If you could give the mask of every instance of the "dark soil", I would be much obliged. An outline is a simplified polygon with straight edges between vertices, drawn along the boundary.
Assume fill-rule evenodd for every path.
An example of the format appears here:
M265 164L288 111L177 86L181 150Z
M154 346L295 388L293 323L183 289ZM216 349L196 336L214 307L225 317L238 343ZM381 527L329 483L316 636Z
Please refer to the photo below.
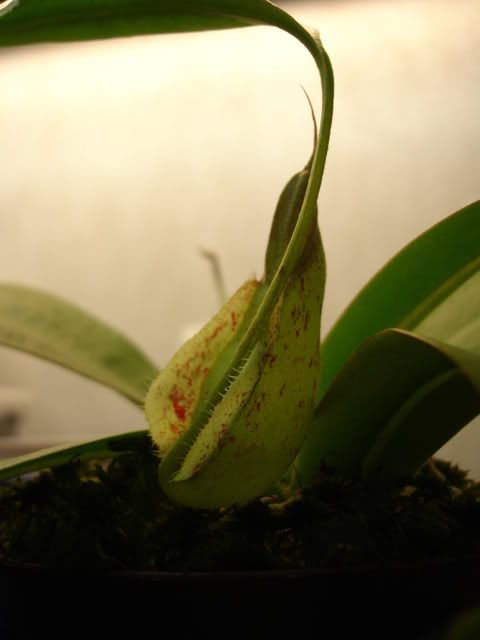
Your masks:
M281 495L265 496L244 506L212 511L199 511L173 506L159 489L157 482L158 459L151 450L123 453L109 462L84 465L75 462L48 472L0 487L0 558L54 567L111 570L178 571L328 568L362 565L389 566L401 563L453 558L478 553L480 549L480 485L473 482L458 468L438 460L425 466L412 483L394 492L382 493L357 481L346 481L327 469L321 471L314 486Z

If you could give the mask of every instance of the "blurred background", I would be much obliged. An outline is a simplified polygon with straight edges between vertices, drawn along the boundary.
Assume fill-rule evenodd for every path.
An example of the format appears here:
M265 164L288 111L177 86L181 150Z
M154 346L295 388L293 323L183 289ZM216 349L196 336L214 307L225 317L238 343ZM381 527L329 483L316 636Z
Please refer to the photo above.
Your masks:
M229 293L250 276L262 274L263 256L275 202L286 180L307 162L312 143L312 124L301 84L319 108L321 97L317 73L308 53L293 38L274 29L258 27L239 31L138 38L106 42L32 47L0 51L0 279L41 288L70 299L131 336L162 366L192 329L212 317L218 303L208 263L200 256L200 249L215 251L220 259ZM426 228L480 196L480 6L477 0L334 0L282 3L298 20L318 28L333 62L336 79L336 106L331 146L320 201L320 220L328 259L328 282L324 318L326 331L353 295L389 257ZM1 347L0 352L0 457L56 443L144 427L144 416L119 396L61 369ZM479 423L466 428L443 452L480 476Z

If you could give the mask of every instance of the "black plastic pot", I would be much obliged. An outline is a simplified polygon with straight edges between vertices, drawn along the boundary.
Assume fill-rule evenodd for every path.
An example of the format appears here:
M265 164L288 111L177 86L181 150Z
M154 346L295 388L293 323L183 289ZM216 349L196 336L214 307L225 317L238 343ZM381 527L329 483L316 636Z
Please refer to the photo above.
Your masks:
M372 638L418 640L442 639L442 631L456 615L480 603L480 558L468 558L460 561L381 569L317 570L270 572L202 573L144 573L126 572L105 574L56 571L24 566L2 566L0 573L1 638L59 637L68 638L82 635L92 638L137 637L139 633L149 633L152 637L189 638L209 637L278 638L288 637L309 638Z

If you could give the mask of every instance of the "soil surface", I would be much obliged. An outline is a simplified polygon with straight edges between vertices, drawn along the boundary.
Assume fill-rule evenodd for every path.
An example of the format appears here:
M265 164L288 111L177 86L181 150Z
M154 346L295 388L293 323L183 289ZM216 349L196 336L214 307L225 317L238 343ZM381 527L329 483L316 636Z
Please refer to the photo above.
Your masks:
M110 570L179 571L332 568L359 565L388 566L401 563L452 558L478 553L480 549L480 485L470 480L461 469L439 460L430 461L411 483L391 492L366 486L359 481L346 481L327 468L320 472L314 486L293 491L284 488L276 494L262 497L244 506L212 511L201 511L173 506L159 489L157 481L158 459L151 450L123 454L108 462L82 464L74 462L36 476L22 479L0 487L0 558L55 567Z

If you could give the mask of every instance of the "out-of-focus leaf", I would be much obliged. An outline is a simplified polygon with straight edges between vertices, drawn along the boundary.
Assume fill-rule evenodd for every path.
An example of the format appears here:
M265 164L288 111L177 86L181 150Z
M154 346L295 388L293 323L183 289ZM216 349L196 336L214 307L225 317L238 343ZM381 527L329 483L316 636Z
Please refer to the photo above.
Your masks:
M302 480L308 482L316 473L322 461L348 476L360 474L367 479L395 480L408 478L434 453L480 412L480 356L472 352L431 340L400 330L385 330L366 341L352 356L322 398L315 414L309 448L304 447L296 463L297 472Z
M115 330L73 305L57 297L29 288L10 285L0 285L0 344L30 353L63 366L118 391L136 404L142 405L148 386L158 373L157 369L136 346Z
M77 444L63 445L39 451L12 459L0 460L0 480L4 481L18 476L39 471L43 469L56 467L74 460L81 461L92 459L112 458L125 452L137 450L148 445L150 439L147 431L141 430L116 435Z

